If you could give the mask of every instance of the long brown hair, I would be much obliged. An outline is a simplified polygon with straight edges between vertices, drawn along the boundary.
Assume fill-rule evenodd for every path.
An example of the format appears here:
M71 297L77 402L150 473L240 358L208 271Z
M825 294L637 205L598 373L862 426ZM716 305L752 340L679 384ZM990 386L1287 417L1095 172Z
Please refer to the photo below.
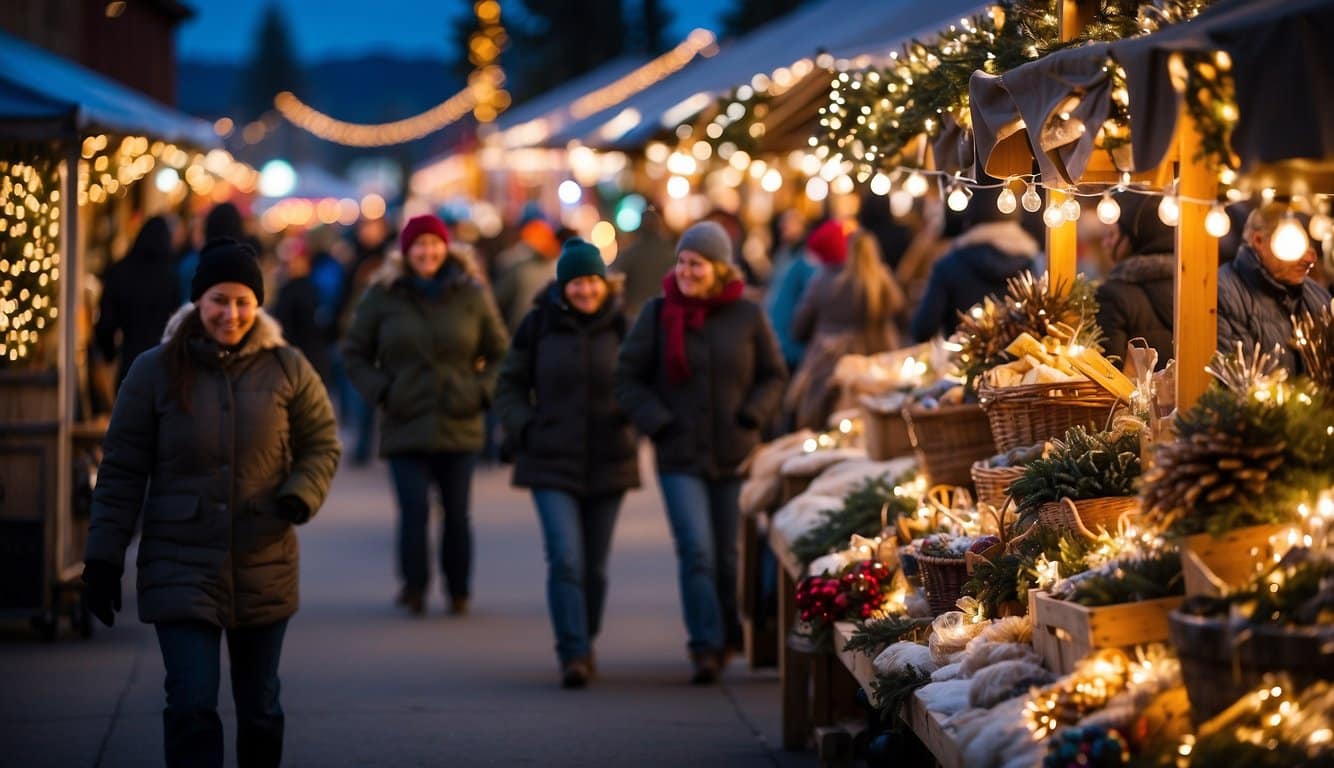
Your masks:
M878 244L874 236L865 230L858 230L849 237L847 260L837 278L837 284L841 288L851 284L856 294L858 305L862 309L867 331L873 331L885 326L904 304L904 295L899 285L882 261Z
M195 361L189 347L189 339L205 334L199 307L195 306L184 317L163 346L163 354L168 382L168 399L175 399L186 413L190 413L195 372Z

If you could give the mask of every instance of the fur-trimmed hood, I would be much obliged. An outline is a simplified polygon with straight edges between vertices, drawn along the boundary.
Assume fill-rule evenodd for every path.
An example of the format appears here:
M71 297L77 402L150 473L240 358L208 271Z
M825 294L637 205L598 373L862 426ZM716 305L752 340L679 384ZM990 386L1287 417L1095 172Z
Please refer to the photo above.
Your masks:
M959 249L979 245L988 245L1008 255L1030 258L1036 257L1040 247L1036 240L1030 235L1015 221L980 223L953 240L952 248Z
M1170 253L1132 255L1112 267L1107 276L1109 280L1119 280L1130 283L1141 284L1172 278L1175 274L1176 264L1175 254Z
M247 335L244 343L237 356L246 356L265 350L287 346L280 323L260 307L257 311L255 324ZM193 302L182 305L172 316L166 324L161 341L165 344L174 336L189 315L198 308Z
M371 276L370 284L389 288L407 275L407 270L402 253L395 250L386 254L381 265ZM484 282L472 248L466 245L450 242L448 249L448 256L442 269L446 268L452 261L461 267L461 276L474 279L480 284Z

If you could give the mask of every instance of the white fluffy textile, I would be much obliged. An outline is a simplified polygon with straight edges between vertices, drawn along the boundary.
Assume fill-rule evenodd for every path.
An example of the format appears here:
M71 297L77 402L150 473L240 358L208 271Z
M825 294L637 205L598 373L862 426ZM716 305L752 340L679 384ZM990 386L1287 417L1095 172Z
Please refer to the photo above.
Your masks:
M957 679L961 677L961 664L956 663L947 665L939 668L932 674L931 678L933 682L942 682Z
M969 700L973 708L990 708L1001 702L1030 687L1046 685L1053 680L1053 675L1033 660L1018 659L1001 661L979 670L972 678Z
M961 677L971 678L981 670L1003 661L1024 660L1041 665L1041 657L1030 644L1007 642L1001 643L985 641L982 636L969 643L960 666Z
M939 666L962 660L955 657L964 650L969 642L988 626L984 623L976 623L960 611L951 611L940 615L934 620L929 644L932 656Z
M1034 742L1026 726L1022 714L1027 698L1017 697L990 709L974 709L963 711L948 722L955 731L957 740L963 747L964 764L970 768L1031 768L1040 765L1045 751L1045 742Z
M783 462L780 472L782 476L805 477L813 477L819 474L829 467L847 460L857 459L866 460L866 455L864 449L845 448L830 450L820 450L807 454L800 454L789 458Z
M834 497L801 494L788 502L775 514L771 524L786 541L793 542L818 525L824 520L823 511L840 509L842 505L841 499Z
M932 660L930 651L927 646L911 642L898 642L889 646L873 660L873 668L878 676L890 676L902 671L907 667L911 666L929 674L934 672L939 666Z
M969 697L970 683L966 680L949 680L930 683L917 690L916 695L929 710L948 715L952 715L969 708Z
M781 489L781 466L788 459L801 454L803 441L815 435L809 430L802 430L777 439L761 447L749 462L748 477L740 492L740 507L743 514L754 514L769 508L777 502Z

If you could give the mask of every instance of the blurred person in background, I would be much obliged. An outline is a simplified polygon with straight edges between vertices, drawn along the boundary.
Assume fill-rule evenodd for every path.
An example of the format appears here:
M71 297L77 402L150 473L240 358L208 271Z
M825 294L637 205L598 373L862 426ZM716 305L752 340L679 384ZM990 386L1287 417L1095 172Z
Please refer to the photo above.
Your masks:
M764 305L779 343L786 365L790 371L795 371L803 357L805 345L795 339L792 333L792 320L797 306L810 280L819 269L820 259L825 257L817 255L816 248L830 250L829 259L841 260L846 247L844 226L836 222L827 222L817 229L821 234L817 238L813 231L808 244L805 219L800 212L790 209L780 214L776 222L776 245L772 259L775 267L774 277L765 296Z
M583 688L596 672L593 644L600 630L607 589L607 566L614 527L625 492L639 486L637 440L627 416L613 397L613 376L618 350L627 330L620 302L618 281L610 282L598 247L574 237L563 245L555 281L541 292L519 326L500 372L495 409L518 447L512 483L531 489L540 521L547 564L547 598L564 688Z
M865 230L856 230L847 236L844 262L825 261L807 287L792 320L792 333L795 339L807 345L806 353L787 393L786 404L796 415L797 428L823 429L837 405L839 391L832 386L834 369L844 354L870 355L898 348L899 340L894 318L904 305L903 292L884 263L874 234Z
M556 260L560 252L560 244L550 224L541 219L532 219L520 229L519 240L504 260L510 265L499 274L494 286L494 296L508 327L512 331L517 328L539 293L555 278Z
M644 211L640 227L633 242L622 251L611 267L613 271L624 276L624 305L626 316L632 320L637 317L643 306L652 298L661 295L663 278L672 270L676 260L673 242L660 215L656 209L651 208Z
M444 519L439 554L450 614L463 615L469 608L472 553L470 495L475 459L483 444L483 412L489 407L499 366L508 342L505 328L475 266L458 252L449 251L449 233L440 218L428 214L410 219L400 232L401 261L391 261L361 299L341 347L348 374L365 399L382 410L380 454L388 459L398 505L398 562L402 585L397 601L416 617L423 614L430 577L427 536L430 514L429 491L434 484L442 496Z
M261 253L258 243L247 234L240 210L232 202L222 202L213 207L204 218L201 244L217 239L228 238L249 244L257 254ZM183 256L177 264L177 272L180 288L180 302L190 302L191 284L198 261L198 251L191 251Z
M987 296L1004 294L1009 278L1034 269L1034 261L1040 250L1039 243L1021 226L1018 213L1004 214L995 207L999 189L982 189L976 191L965 213L963 233L952 242L951 249L932 266L925 292L911 319L910 334L914 343L926 342L936 335L948 338L957 327L959 313L967 310Z
M1173 358L1175 350L1173 339L1176 261L1175 250L1175 229L1162 223L1157 213L1162 196L1123 192L1114 196L1121 209L1121 216L1108 230L1103 243L1104 253L1112 265L1105 280L1097 287L1098 323L1105 336L1104 348L1108 354L1126 360L1129 341L1140 336L1156 351L1160 368Z
M303 353L328 387L331 381L331 331L322 321L319 290L311 276L311 257L306 241L299 238L288 238L279 245L278 252L283 277L272 311L274 319L280 324L285 340Z
M99 312L94 331L96 345L105 361L117 361L116 388L120 387L136 357L159 343L167 322L180 305L179 288L173 268L172 251L172 236L167 220L159 215L144 221L132 246L122 259L109 266L104 273Z
M640 431L653 440L659 480L676 548L680 592L694 670L693 683L712 684L742 640L737 603L739 499L743 462L760 443L760 429L778 410L787 374L777 342L762 309L741 296L745 285L733 261L734 245L726 230L713 221L703 221L686 230L677 243L677 266L662 282L664 297L651 300L636 320L621 349L615 371L616 398Z
M857 216L857 223L860 229L869 232L875 237L882 259L891 272L895 271L906 253L912 240L913 234L912 230L893 216L888 198L869 192L863 194Z

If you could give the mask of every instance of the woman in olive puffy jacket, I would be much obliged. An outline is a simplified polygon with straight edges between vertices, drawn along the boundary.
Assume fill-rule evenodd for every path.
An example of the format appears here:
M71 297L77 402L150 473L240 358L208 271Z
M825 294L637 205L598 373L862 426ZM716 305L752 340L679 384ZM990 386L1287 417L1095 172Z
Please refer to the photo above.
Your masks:
M605 264L596 246L574 237L565 243L557 263L557 280L542 291L518 327L498 382L496 404L506 431L517 446L513 484L531 489L541 525L547 564L547 597L564 687L583 688L594 672L592 644L600 628L607 587L606 569L615 522L625 492L639 485L636 438L627 416L613 398L613 376L617 353L627 328L618 288L607 282Z
M737 534L742 463L760 442L760 426L768 421L780 404L787 373L774 332L760 307L741 297L743 284L732 262L732 243L724 228L711 221L689 227L677 243L677 266L663 281L664 296L650 301L641 312L622 347L616 370L616 396L641 432L653 440L660 484L676 546L681 595L696 683L714 683L728 655L742 640L737 608Z
M253 248L233 240L214 240L202 249L191 287L192 300L169 322L163 343L136 358L119 391L105 441L91 513L84 574L90 609L109 627L120 607L120 581L127 547L142 518L142 535L138 555L138 608L141 621L154 624L166 669L165 756L167 765L223 765L223 731L217 711L221 635L226 633L237 722L238 763L247 766L278 766L281 757L284 717L278 698L278 664L285 629L298 604L298 548L293 526L306 522L322 505L340 456L332 407L319 377L300 352L284 343L279 326L260 309L264 285Z
M361 299L341 348L349 378L364 397L381 408L381 454L388 458L399 508L398 556L402 585L397 601L415 615L422 615L430 571L427 554L430 485L438 485L443 499L444 521L439 554L451 614L466 613L470 592L472 537L469 516L470 490L475 459L483 444L483 411L490 405L496 375L508 340L493 300L465 257L449 249L449 235L442 221L433 216L417 216L407 222L400 235L402 262L392 261Z

